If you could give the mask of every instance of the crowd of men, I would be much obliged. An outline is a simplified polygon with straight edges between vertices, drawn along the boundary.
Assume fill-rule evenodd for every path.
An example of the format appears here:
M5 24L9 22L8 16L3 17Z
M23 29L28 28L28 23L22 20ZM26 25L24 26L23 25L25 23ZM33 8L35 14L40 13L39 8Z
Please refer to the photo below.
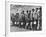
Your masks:
M19 13L16 13L16 15L12 14L11 18L12 24L12 26L17 26L17 27L26 29L31 30L41 30L41 7L39 8L34 8L30 10L26 10L26 14L24 10L21 11L21 18Z

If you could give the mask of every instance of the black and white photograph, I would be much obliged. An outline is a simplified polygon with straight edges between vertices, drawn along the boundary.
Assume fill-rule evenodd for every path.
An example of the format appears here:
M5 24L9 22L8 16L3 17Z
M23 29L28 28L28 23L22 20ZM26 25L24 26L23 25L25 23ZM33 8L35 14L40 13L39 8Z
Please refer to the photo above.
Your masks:
M11 32L22 31L42 31L42 6L38 6L26 5L16 5L10 4L10 30Z
M0 37L46 37L46 1L44 0L1 0L0 3Z

